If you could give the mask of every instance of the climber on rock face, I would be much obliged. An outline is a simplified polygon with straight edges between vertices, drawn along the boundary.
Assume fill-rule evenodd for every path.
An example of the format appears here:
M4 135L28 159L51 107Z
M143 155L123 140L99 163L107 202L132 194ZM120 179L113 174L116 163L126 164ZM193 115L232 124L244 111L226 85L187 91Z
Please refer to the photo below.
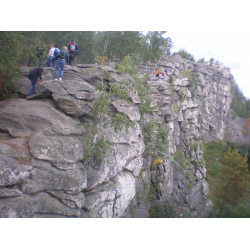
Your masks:
M36 94L35 89L36 83L38 79L38 76L43 82L42 73L44 72L44 68L40 67L38 67L34 69L29 73L28 78L31 82L31 87L29 91L28 95Z

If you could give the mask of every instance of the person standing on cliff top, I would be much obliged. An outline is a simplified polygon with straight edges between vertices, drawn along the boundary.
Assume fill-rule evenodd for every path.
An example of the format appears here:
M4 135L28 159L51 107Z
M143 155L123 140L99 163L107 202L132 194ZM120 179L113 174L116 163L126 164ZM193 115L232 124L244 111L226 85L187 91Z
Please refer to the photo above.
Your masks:
M76 51L78 50L78 46L76 44L74 40L71 40L68 46L69 56L69 65L73 66L72 65L74 60L75 54L76 56Z
M42 58L44 51L43 43L41 43L41 46L37 46L36 49L37 53L36 51L36 56L39 62L39 67L41 67L42 63ZM36 67L36 60L34 63L34 67Z
M35 90L37 79L38 81L38 76L43 82L42 73L44 72L44 68L42 67L37 67L31 71L28 76L28 78L31 82L31 87L29 91L28 95L36 94Z
M62 81L63 74L64 72L65 60L67 60L68 56L67 52L67 48L68 47L64 46L62 51L59 52L57 56L56 56L54 60L56 61L57 59L56 66L56 71L55 80L58 80L59 68L61 65L61 71L59 80Z

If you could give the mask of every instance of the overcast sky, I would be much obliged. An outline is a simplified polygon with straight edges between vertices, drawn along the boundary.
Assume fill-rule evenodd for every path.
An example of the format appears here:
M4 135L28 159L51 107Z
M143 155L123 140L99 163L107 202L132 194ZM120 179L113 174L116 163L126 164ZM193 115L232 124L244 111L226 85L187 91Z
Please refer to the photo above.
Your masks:
M222 63L227 67L230 67L232 75L233 75L236 82L243 91L246 97L250 98L250 80L249 73L250 51L250 29L245 32L222 31L214 30L215 31L201 32L179 31L174 29L167 32L168 36L172 39L174 43L174 47L171 51L178 51L181 47L194 56L196 61L197 60L204 57L207 62L212 57Z

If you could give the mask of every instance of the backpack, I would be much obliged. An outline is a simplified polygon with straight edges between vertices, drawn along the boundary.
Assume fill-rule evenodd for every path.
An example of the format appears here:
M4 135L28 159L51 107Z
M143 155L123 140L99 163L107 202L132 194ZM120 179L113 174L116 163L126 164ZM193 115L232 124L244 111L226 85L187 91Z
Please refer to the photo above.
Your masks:
M59 56L63 59L65 59L66 55L66 51L63 50L59 52Z
M54 57L56 57L60 51L58 48L55 48L54 53Z
M76 43L74 41L74 45L73 43L72 45L70 41L70 51L75 51L75 47Z

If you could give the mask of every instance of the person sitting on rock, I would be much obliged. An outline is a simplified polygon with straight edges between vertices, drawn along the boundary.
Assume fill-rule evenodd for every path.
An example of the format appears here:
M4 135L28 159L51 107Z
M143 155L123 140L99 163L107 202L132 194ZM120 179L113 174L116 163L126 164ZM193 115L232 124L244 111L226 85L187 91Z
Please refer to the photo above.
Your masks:
M170 76L172 74L171 70L169 70L168 75Z
M65 63L65 59L66 61L68 56L67 52L67 48L68 47L64 46L62 51L59 52L55 58L55 62L57 59L56 65L56 69L55 80L58 80L59 67L61 66L61 71L59 80L62 81L62 79L64 71Z
M165 79L165 71L163 71L162 74L162 79Z
M31 82L31 87L28 93L28 95L36 94L35 89L36 83L38 79L38 76L43 82L42 73L44 72L44 68L42 67L37 67L31 71L28 76L28 78Z
M159 77L160 71L158 69L155 73L156 77Z

